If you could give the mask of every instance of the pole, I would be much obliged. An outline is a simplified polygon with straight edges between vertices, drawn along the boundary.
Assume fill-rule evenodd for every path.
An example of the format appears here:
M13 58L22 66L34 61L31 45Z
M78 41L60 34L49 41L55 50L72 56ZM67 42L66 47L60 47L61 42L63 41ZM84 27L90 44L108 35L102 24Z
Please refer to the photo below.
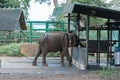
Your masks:
M77 23L77 35L79 36L80 24L80 14L78 12L76 21Z
M29 42L32 43L32 22L30 22L30 31L29 38Z
M68 32L70 32L70 13L68 13Z
M88 67L88 50L89 46L88 48L89 36L89 28L90 22L89 24L90 20L90 16L88 15L87 14L87 18L86 31L86 48L87 52L86 50L87 54L87 69Z

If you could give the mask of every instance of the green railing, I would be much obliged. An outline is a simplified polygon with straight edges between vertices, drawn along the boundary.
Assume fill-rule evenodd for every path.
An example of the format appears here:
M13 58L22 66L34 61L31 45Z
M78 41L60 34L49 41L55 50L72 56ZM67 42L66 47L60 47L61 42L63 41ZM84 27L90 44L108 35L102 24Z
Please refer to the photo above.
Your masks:
M64 22L60 22L56 21L52 22L54 21L27 21L27 25L28 23L30 28L29 29L29 42L32 43L32 39L35 38L40 38L40 36L33 36L33 31L38 31L45 32L56 31L60 31L64 32L65 28L64 30ZM57 23L57 26L60 26L60 29L50 28L51 24L53 25L51 26L56 26ZM38 25L41 27L37 28L34 28L33 25ZM42 26L39 25L43 25L45 26L44 30Z

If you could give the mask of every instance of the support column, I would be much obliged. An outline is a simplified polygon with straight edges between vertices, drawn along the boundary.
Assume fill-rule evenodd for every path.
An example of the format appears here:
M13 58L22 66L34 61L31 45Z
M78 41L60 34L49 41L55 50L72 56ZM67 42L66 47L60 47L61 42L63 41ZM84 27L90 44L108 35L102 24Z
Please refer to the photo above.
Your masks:
M68 13L68 32L70 32L70 13Z
M77 30L76 34L79 36L80 24L80 13L77 13L76 26L77 24Z
M87 15L87 19L86 28L86 46L87 58L87 67L88 65L88 52L89 46L88 48L89 36L89 29L90 21L90 17L91 16Z
M99 67L100 63L100 30L97 30L97 38L98 46L97 44L98 49L97 50L98 52L97 53L96 62Z
M120 29L118 35L118 42L119 40L118 45L119 47L120 45Z

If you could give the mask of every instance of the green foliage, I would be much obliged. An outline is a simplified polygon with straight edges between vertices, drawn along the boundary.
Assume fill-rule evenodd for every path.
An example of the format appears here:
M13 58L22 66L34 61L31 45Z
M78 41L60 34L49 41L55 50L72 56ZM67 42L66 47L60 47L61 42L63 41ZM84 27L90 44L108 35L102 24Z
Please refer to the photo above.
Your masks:
M120 0L110 0L112 1L108 4L110 5L109 8L116 10L120 10L120 6L119 3L120 5Z
M20 8L24 11L24 15L25 13L27 19L28 14L28 10L30 6L29 5L30 0L1 0L0 3L0 8L5 8L3 7L9 8L7 7L16 8Z
M29 33L28 31L21 31L23 32L19 31L10 31L12 32L8 31L0 31L0 41L1 41L0 45L7 44L13 42L23 42L24 40L24 42L28 41L28 36L26 36L30 34Z
M51 1L49 0L34 0L40 2L40 4L43 3L47 3L49 6L51 3Z
M11 44L0 46L0 54L4 54L8 56L22 56L22 54L20 52L20 44L17 44L13 43Z
M90 26L102 25L106 23L105 22L107 21L107 19L95 17L90 17Z
M20 44L16 43L11 43L11 44L0 46L0 53L1 55L12 56L23 56L20 51L20 45L25 43L18 43ZM58 52L51 52L47 54L47 57L59 57L60 55L60 53Z
M60 57L60 52L51 52L47 54L47 57Z
M116 69L112 69L108 67L102 67L104 68L100 71L98 71L98 74L101 76L105 78L109 78L109 77L113 76L118 73L118 70Z
M107 7L109 5L103 0L72 0L73 3L78 2L76 3L80 2L78 3L88 4L94 6L103 7Z
M18 0L4 0L0 1L0 6L1 8L8 7L12 7L16 8L20 7L20 1Z

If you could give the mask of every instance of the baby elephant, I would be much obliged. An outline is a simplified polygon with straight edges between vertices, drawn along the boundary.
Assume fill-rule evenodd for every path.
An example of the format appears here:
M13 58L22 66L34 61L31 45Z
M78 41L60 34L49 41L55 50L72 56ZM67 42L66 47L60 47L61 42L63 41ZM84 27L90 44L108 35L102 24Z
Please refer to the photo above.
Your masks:
M61 55L61 65L64 66L64 57L65 55L68 62L68 65L71 66L71 61L72 61L68 52L68 48L70 45L70 47L74 46L78 46L80 44L81 46L79 39L76 34L72 33L58 32L53 32L55 33L49 32L51 33L46 33L40 38L39 43L38 51L33 61L33 66L36 66L37 64L36 62L38 57L42 54L42 62L43 66L48 66L46 62L46 56L48 52L55 52L60 51Z

